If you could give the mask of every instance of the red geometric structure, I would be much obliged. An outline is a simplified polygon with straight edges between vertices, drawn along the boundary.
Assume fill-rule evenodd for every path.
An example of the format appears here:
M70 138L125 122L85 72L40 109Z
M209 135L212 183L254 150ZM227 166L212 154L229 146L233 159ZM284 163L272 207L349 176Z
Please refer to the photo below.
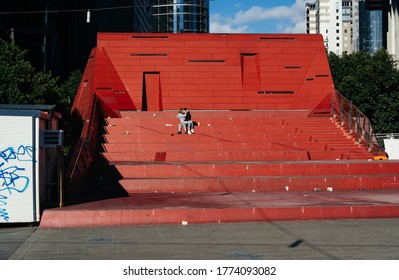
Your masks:
M124 34L99 33L97 47L91 54L74 105L84 124L80 142L77 146L67 174L70 183L69 191L78 193L85 185L75 184L86 176L92 162L100 155L117 174L118 184L128 193L127 197L92 204L45 210L41 225L45 227L92 226L192 222L210 222L377 217L399 217L399 211L393 206L399 202L391 197L399 190L398 174L399 163L395 161L374 161L371 149L360 141L360 132L341 126L341 119L333 114L331 103L338 103L321 35L261 34ZM179 107L189 107L199 125L195 135L176 135L177 127L176 112ZM97 171L97 176L106 176L103 172Z
M103 100L102 104L112 104L110 108L116 116L118 110L146 110L150 111L175 110L183 103L194 110L208 109L219 110L236 110L241 109L264 110L284 110L316 108L333 90L333 83L321 35L206 34L119 34L99 33L97 49L91 55L91 59L95 59L94 65L88 71L95 72L92 83L92 90Z

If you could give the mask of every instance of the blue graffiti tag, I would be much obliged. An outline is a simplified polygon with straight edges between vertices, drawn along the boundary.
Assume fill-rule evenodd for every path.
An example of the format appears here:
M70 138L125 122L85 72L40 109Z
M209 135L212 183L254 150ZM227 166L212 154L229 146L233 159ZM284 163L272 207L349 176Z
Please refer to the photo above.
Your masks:
M24 175L25 168L18 166L18 162L34 162L33 155L34 151L32 146L27 146L21 145L16 149L13 147L9 147L2 151L0 151L0 219L4 220L5 222L9 222L10 218L9 214L6 207L8 198L4 193L5 191L9 195L25 192L29 186L30 178Z
M17 173L26 169L24 168L20 168L16 166L11 166L7 168L1 169L4 164L0 164L0 182L2 182L1 186L0 187L0 192L3 191L8 190L8 191L11 195L13 190L19 193L20 193L24 192L27 188L29 184L29 178L25 176L21 176Z
M6 209L4 208L0 208L0 218L1 218L7 222L9 221L9 216ZM0 195L0 207L8 205L7 204L7 197L3 195Z
M0 159L4 160L5 162L9 162L10 160L27 161L33 161L33 147L31 146L27 146L21 145L17 148L16 152L13 147L10 147L2 151L0 151Z

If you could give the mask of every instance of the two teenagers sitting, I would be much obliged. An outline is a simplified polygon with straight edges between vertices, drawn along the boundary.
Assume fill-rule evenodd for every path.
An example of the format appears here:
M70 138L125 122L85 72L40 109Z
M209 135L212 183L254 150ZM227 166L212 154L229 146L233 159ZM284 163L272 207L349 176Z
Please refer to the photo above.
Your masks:
M190 111L186 108L179 108L178 112L177 117L180 121L180 122L178 125L178 130L177 134L181 134L182 133L181 131L182 127L183 127L186 134L195 134L194 128L194 124L192 120L191 121L191 116Z

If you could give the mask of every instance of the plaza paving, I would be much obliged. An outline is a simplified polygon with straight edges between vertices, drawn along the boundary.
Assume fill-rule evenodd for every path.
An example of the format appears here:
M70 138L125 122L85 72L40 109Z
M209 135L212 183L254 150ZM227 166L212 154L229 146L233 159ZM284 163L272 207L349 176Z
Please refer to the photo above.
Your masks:
M0 226L0 259L5 260L149 260L334 260L399 260L399 219L356 219L354 220L336 220L272 222L216 224L199 224L86 228L45 229L34 226Z

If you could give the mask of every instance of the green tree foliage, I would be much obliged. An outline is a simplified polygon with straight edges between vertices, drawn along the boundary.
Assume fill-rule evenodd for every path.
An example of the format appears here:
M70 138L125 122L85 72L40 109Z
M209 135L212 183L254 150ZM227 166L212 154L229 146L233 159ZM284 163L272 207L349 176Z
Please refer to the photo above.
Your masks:
M396 62L390 54L384 49L381 49L374 54L363 52L358 52L351 54L345 54L341 56L331 53L328 56L334 82L335 88L358 108L371 120L375 132L380 133L399 133L399 72Z
M68 135L77 135L74 131L74 127L71 123L71 107L82 75L80 71L76 71L71 73L67 80L61 83L59 77L54 77L51 72L42 72L38 71L24 58L26 51L22 50L16 45L0 39L0 104L37 104L56 105L55 110L63 115L60 121L60 128L65 130L65 146L68 148L72 143L72 138Z
M71 114L72 105L80 83L82 76L81 71L77 70L72 72L69 76L59 88L59 98L57 104L59 104L59 111L63 116L62 120L60 124L60 128L66 132L64 136L65 146L65 152L67 155L79 134L80 136L82 126L80 118L75 115Z
M53 77L51 73L47 73L37 72L31 64L23 58L25 57L26 51L21 50L13 43L8 43L0 39L0 103L5 104L54 104L58 99L58 95L59 91L58 86L58 77Z
M73 103L76 94L82 77L82 72L79 70L75 70L77 71L73 71L60 87L60 97L58 101L59 103L69 111L71 111L71 107Z

